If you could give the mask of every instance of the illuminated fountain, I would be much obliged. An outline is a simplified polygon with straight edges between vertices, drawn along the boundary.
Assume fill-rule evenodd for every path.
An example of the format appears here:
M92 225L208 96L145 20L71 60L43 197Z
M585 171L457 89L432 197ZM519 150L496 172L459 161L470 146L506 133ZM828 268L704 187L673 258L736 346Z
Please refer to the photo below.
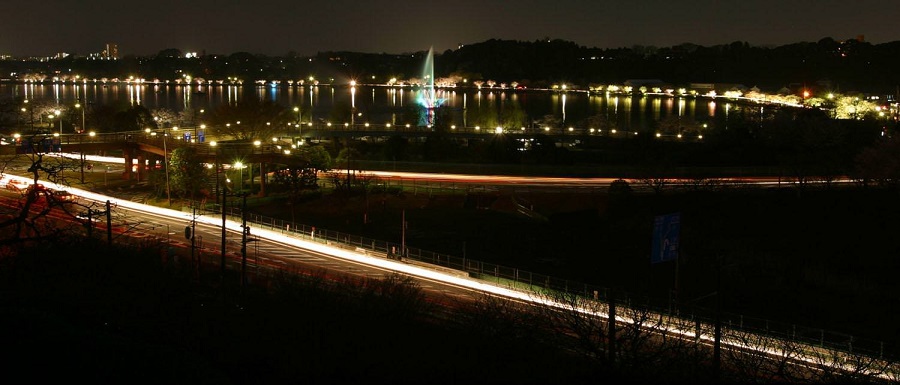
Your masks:
M436 97L436 92L434 88L434 79L433 46L428 52L423 69L423 83L418 96L417 102L426 110L420 125L431 126L434 124L434 109L438 108L446 99Z

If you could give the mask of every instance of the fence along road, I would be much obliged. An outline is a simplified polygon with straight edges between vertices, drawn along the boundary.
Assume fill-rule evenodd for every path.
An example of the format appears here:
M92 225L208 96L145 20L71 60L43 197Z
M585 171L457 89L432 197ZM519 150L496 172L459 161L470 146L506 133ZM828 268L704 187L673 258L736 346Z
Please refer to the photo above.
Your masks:
M573 310L590 317L602 319L609 317L609 300L606 289L502 266L406 247L402 262L393 257L393 251L402 249L402 245L287 222L248 213L248 221L254 228L254 237L300 248L342 259L433 281L437 281L479 292L564 310ZM869 341L854 340L852 336L826 332L820 329L801 329L750 318L730 316L723 320L721 345L735 351L753 352L810 368L827 368L894 382L900 377L900 369L892 359L885 357L883 343L873 344ZM646 308L630 307L630 300L615 301L619 310L615 320L624 325L638 324L654 332L670 334L708 345L714 343L713 319L709 314L689 313L682 314ZM87 199L103 202L110 200L115 206L188 222L192 219L191 213L158 208L42 181L49 188L64 190ZM207 214L197 217L198 221L210 226L221 226L221 215ZM225 226L232 232L241 232L239 215L231 212ZM558 301L564 295L574 295L580 298L577 307L566 301ZM642 325L647 318L659 320L651 325ZM18 176L5 176L11 180L29 180ZM641 314L639 318L627 314Z

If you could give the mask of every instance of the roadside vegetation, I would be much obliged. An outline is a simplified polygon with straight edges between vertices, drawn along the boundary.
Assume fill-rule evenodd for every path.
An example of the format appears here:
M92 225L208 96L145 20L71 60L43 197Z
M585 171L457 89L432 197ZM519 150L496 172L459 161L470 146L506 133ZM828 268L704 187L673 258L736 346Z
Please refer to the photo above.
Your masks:
M43 383L75 378L94 382L247 384L254 383L285 383L456 384L460 383L541 384L552 383L769 384L878 383L856 371L880 369L883 362L856 355L842 361L851 371L837 370L830 362L838 353L827 350L817 357L824 370L809 371L789 364L804 348L799 343L767 341L756 335L728 332L730 338L745 338L755 346L787 350L782 360L762 360L734 349L723 349L721 372L714 368L709 347L661 333L661 319L640 307L620 307L617 314L637 321L611 330L607 319L584 315L578 308L608 311L606 303L563 294L548 294L548 298L571 306L558 309L538 308L485 295L471 301L427 296L414 280L394 275L381 280L334 275L326 271L289 270L268 272L241 288L238 272L229 270L223 278L216 266L193 266L186 250L171 250L158 239L110 245L82 237L63 237L52 243L4 247L0 265L0 326L9 332L5 341L7 375L24 383ZM33 367L52 364L53 370L35 371ZM694 326L686 319L684 329Z
M212 384L295 383L325 384L359 382L375 384L542 383L592 383L609 376L601 367L564 349L525 337L487 332L500 328L486 319L472 320L462 308L435 308L412 280L396 276L380 280L328 276L325 271L275 273L264 287L256 284L240 289L238 276L232 271L222 282L214 266L196 276L182 250L172 255L161 244L109 245L82 238L20 248L6 248L0 261L0 324L6 332L4 362L8 375L25 383L50 382L74 378L100 383L208 383ZM40 366L52 366L52 370L34 371ZM78 254L71 250L91 250ZM469 327L477 321L479 329Z
M889 356L894 350L891 310L898 301L890 272L897 269L891 239L898 229L888 215L895 210L896 179L889 173L857 180L848 186L786 178L782 188L746 188L712 178L627 178L612 184L608 190L585 193L480 190L445 194L431 189L389 187L376 177L354 172L327 172L316 189L272 185L271 194L251 199L250 212L286 219L284 208L290 201L292 221L384 240L398 236L401 214L409 221L408 242L416 246L610 287L631 299L668 297L685 312L692 307L710 307L709 293L715 291L728 311L804 327L827 328L863 339L881 339ZM633 338L635 350L610 361L602 356L606 342L594 339L603 332L602 323L572 341L570 332L591 321L568 318L573 324L546 320L555 314L540 315L484 299L488 304L475 305L487 313L444 314L436 318L411 282L398 278L386 282L312 280L343 296L364 298L361 311L340 310L337 330L316 324L309 326L317 332L300 345L317 347L317 351L297 352L283 347L274 350L289 354L256 361L257 357L237 354L250 368L265 368L290 378L303 374L296 371L296 363L285 356L318 363L309 375L313 382L340 374L352 380L357 374L340 372L335 363L348 356L354 363L365 359L352 350L330 351L332 340L345 347L353 344L333 335L359 326L364 334L377 330L378 336L350 334L367 345L352 349L384 360L363 368L394 383L441 383L428 375L447 370L424 361L383 361L395 355L377 351L371 345L399 347L401 351L421 350L419 335L407 342L411 330L424 330L426 339L452 336L434 356L452 362L445 351L458 352L478 346L478 353L463 354L479 359L458 364L473 367L485 362L525 375L519 383L547 382L554 371L537 371L538 363L562 367L570 383L620 376L631 379L664 376L669 381L709 381L711 374L707 355L676 355L691 366L657 367L655 372L642 370L639 364L657 353L645 349L643 332L621 338ZM50 286L37 290L42 271L51 272L53 268L22 269L31 262L60 263L65 272L132 301L122 288L102 286L135 277L133 272L80 271L70 265L93 256L73 255L76 261L45 260L68 255L61 250L102 250L95 243L87 247L65 232L50 233L55 242L39 242L43 239L18 236L4 251L8 257L2 270L28 280L25 287L50 297L30 299L11 287L9 311L27 317L59 311L79 317L78 307L101 294L76 289L78 299L64 296ZM228 290L214 281L200 284L201 277L181 271L179 291L164 291L166 298L188 294L196 308L169 309L154 300L149 305L93 304L112 308L86 312L169 315L186 310L192 318L158 321L174 329L183 324L200 329L182 330L174 341L189 340L199 346L236 338L239 351L263 350L265 341L247 343L262 334L215 335L220 340L185 337L202 329L225 333L222 320L196 325L196 317L208 320L213 317L205 312L216 308L228 318L242 319L229 311L250 309L246 290L241 297L232 292L221 299L215 297ZM649 265L648 250L654 216L671 212L682 212L684 222L677 297L671 297L675 272L671 263L663 266ZM252 371L221 373L221 361L205 361L211 350L194 354L185 346L153 346L153 349L174 350L190 367L209 368L211 376L248 378L265 374ZM285 309L308 308L317 317L330 308L308 302L262 308L247 324L232 327L252 330L280 325L268 320L292 313ZM158 245L139 245L159 271L170 271L174 259ZM259 300L266 304L272 289L305 299L313 294L289 294L296 283L289 277L272 277ZM146 188L146 195L167 202L150 186L118 181L109 192ZM463 347L451 344L468 340L470 329L501 337L499 342L478 334ZM190 189L177 189L175 206L190 200ZM361 305L346 297L325 299L349 307ZM136 327L150 333L172 333L159 325ZM32 158L34 172L56 172ZM891 142L867 151L889 155ZM69 288L77 288L70 278L49 280ZM676 350L693 351L681 340L670 347ZM516 207L525 205L536 215L523 215ZM742 369L756 374L762 362ZM394 379L396 366L409 375ZM73 172L75 164L61 163L59 167ZM26 348L23 360L39 354ZM167 354L155 355L141 362L154 362ZM46 304L48 309L31 309L32 304ZM501 374L485 369L483 378ZM130 359L119 367L134 370ZM372 297L400 302L373 302ZM576 367L554 364L558 359ZM94 174L87 182L100 183ZM140 271L147 266L125 266ZM548 325L564 325L563 329L548 328ZM85 358L85 367L97 364ZM455 330L461 320L471 321ZM510 366L508 358L523 367ZM485 343L498 350L484 350ZM104 260L100 266L116 266Z

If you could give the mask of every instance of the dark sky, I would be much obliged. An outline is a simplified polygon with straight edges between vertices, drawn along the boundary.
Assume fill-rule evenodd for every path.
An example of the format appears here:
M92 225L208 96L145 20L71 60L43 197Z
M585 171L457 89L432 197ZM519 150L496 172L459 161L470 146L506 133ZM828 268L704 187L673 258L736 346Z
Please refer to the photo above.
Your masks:
M493 38L531 41L548 37L567 40L589 47L612 48L648 45L663 47L688 42L707 46L745 40L752 45L778 45L831 37L840 40L863 35L868 42L879 43L900 40L900 0L552 0L422 0L418 1L360 0L153 0L34 0L4 7L0 30L0 53L18 56L49 56L58 52L84 54L101 51L106 43L117 43L121 54L149 55L168 48L190 51L226 54L241 51L279 56L292 51L304 56L330 50L399 53L427 50L432 45L437 52Z

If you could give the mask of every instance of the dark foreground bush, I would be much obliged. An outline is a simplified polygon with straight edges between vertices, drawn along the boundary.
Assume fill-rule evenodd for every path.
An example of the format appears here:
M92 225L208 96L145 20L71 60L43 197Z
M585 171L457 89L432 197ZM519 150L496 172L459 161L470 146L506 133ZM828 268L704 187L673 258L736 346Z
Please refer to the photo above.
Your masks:
M0 263L0 326L5 332L3 362L5 378L18 379L9 383L49 383L61 380L100 383L291 383L444 384L467 383L592 383L604 376L593 362L526 338L499 338L491 334L463 328L452 312L438 312L425 298L421 289L410 280L396 276L382 281L329 277L322 273L304 275L276 274L266 287L247 287L241 296L238 285L222 285L212 269L197 276L194 271L164 257L158 244L135 247L110 247L90 241L74 240L8 251ZM239 282L234 275L225 280Z

